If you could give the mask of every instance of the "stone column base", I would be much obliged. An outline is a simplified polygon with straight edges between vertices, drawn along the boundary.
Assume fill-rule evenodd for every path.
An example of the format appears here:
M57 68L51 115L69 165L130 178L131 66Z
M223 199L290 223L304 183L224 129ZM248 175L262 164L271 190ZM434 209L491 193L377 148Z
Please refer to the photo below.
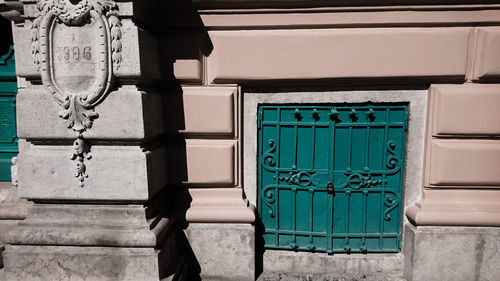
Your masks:
M427 281L431 280L450 281L474 281L499 280L500 272L500 228L472 227L453 227L421 226L415 227L408 225L406 228L406 235L413 237L408 239L414 241L409 246L414 248L410 251L407 251L407 257L405 265L405 276L408 281Z
M4 252L5 272L6 280L16 281L47 280L88 280L110 281L114 280L131 281L158 281L158 257L153 248L117 248L107 247L35 246L23 246L7 245Z
M247 224L225 224L191 223L185 232L195 256L201 267L201 280L236 281L251 281L255 280L255 233L254 226Z

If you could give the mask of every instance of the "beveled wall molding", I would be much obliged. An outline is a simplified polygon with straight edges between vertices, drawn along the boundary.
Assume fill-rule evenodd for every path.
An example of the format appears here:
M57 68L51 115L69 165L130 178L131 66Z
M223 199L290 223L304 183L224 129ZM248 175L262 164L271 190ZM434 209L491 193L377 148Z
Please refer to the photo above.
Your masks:
M121 52L121 22L118 16L118 8L116 2L109 0L82 0L74 4L69 0L56 1L52 0L39 0L36 5L39 14L32 24L32 53L36 69L41 72L42 81L48 91L62 108L58 115L66 121L66 126L75 132L77 138L73 145L73 152L71 159L77 161L76 168L74 175L79 181L79 186L84 187L84 180L88 177L84 160L90 160L90 148L83 137L83 133L91 128L94 120L99 117L94 108L105 98L111 87L113 78L113 69L118 71L122 59Z

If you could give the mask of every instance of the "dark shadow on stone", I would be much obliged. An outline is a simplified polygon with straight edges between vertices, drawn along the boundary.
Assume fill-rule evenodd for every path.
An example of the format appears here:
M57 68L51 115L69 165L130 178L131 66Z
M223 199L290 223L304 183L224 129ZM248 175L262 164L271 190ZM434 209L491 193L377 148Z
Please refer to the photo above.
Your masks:
M12 31L11 26L11 22L8 20L0 16L0 39L1 37L0 44L0 57L6 54L13 43Z
M162 239L158 246L160 279L184 281L195 281L200 280L201 267L183 230L187 227L186 214L192 201L188 188L183 184L188 181L187 170L187 157L186 140L182 132L186 128L184 107L183 90L181 84L187 82L181 77L175 77L174 64L180 60L201 61L212 52L213 46L206 30L195 6L191 0L170 0L168 1L157 1L157 13L155 32L158 39L160 48L159 61L162 81L159 85L163 103L163 113L166 135L164 139L167 149L167 176L168 184L159 195L163 198L147 217L156 217L152 214L164 209L160 215L173 223L168 232ZM192 83L200 84L201 81L186 81Z
M264 231L264 226L260 217L260 214L256 213L255 228L255 276L257 280L259 277L263 272L263 256L265 251L264 244L264 240L262 235Z
M164 245L162 250L159 255L159 261L160 279L171 277L173 281L194 281L201 280L200 274L201 272L201 268L187 239L181 227L175 225Z
M156 14L160 17L156 19L157 30L160 46L160 62L162 77L166 83L170 82L175 84L176 79L173 66L177 60L201 60L203 56L207 56L213 51L213 46L206 29L198 13L196 6L189 0L171 0L167 1L158 1L158 10L163 12Z

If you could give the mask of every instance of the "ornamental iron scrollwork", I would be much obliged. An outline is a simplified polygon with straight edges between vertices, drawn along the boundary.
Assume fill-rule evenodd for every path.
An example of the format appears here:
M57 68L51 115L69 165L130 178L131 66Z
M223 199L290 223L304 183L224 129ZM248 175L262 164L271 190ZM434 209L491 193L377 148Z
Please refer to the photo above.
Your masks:
M334 176L334 183L335 187L340 188L351 188L353 189L368 188L382 184L384 180L376 179L372 179L370 174L366 175L366 176L359 173L353 173L346 175L340 175Z
M392 140L389 140L387 144L387 151L389 154L386 159L386 166L389 170L389 175L391 175L397 173L401 168L400 160L396 155L395 148L396 150L396 142Z
M262 202L269 207L269 211L268 212L269 216L273 218L275 217L275 213L274 204L276 199L275 198L276 185L273 184L265 186L262 190L261 188L261 194Z
M288 176L282 176L278 179L282 182L285 182L289 184L293 184L304 187L312 185L311 184L311 176L309 173L302 171L298 172L295 173L291 172L290 172Z
M41 72L41 78L45 87L62 109L59 115L65 122L67 128L73 130L76 134L76 139L73 146L73 152L71 159L77 161L75 176L79 181L79 186L84 187L84 178L88 177L84 160L89 158L90 147L82 134L92 128L93 122L100 116L95 111L95 107L104 100L112 85L113 75L113 70L118 70L122 61L122 42L121 22L118 16L118 6L113 0L38 0L36 6L38 10L38 16L33 21L31 31L32 38L31 51L36 69ZM61 39L71 35L72 27L86 28L90 30L88 34L95 34L96 46L81 46L72 47L72 54L67 47L67 61L70 57L88 61L86 70L93 73L90 77L82 74L81 79L85 79L85 89L78 88L83 86L74 86L60 77L68 74L58 74L55 68L61 67L60 73L65 71L61 63L55 63L54 31L57 27L65 28ZM72 74L78 75L79 67L75 67ZM89 65L95 65L92 69Z
M384 220L389 221L391 220L391 217L390 212L396 208L399 204L399 200L398 195L390 191L385 191L384 202L384 206L388 208L384 211Z
M268 150L264 152L262 159L262 164L265 169L269 171L275 171L274 167L276 166L275 155L276 149L276 145L274 139L268 139L268 144L270 148Z

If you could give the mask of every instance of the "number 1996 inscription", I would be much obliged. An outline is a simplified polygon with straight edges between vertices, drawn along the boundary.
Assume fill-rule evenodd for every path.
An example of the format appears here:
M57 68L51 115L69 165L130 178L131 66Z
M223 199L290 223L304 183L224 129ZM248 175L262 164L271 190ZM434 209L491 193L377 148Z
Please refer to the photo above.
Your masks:
M90 61L92 58L92 50L90 46L67 46L63 47L58 47L58 55L59 61L68 62L79 62Z

